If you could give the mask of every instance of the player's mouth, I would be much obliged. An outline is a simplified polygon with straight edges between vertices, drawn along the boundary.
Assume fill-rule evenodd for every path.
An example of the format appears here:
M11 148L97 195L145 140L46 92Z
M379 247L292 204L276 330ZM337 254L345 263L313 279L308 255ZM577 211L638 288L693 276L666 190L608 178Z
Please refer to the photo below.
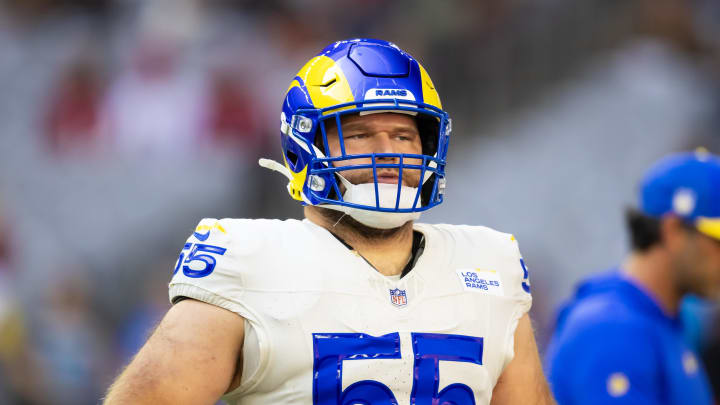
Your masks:
M377 178L378 183L398 184L399 177L395 175L378 175Z
M388 169L382 169L377 171L377 179L378 183L394 184L398 184L399 179L399 175L398 170ZM407 178L403 178L404 182L406 182Z

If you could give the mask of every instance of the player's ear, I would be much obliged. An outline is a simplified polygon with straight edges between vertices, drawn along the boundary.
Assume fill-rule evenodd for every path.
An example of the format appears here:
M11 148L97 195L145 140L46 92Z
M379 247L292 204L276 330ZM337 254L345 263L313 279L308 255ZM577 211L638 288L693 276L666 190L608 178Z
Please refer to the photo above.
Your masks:
M689 236L690 232L687 226L679 217L673 214L665 214L660 220L660 239L663 246L671 252L676 252L683 249Z

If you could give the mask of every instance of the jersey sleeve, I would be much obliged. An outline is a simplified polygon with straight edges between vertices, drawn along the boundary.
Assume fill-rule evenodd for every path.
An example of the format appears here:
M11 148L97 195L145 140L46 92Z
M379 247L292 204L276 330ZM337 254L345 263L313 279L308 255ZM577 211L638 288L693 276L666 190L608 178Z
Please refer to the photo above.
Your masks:
M471 272L478 272L478 276L488 282L495 295L500 295L511 302L518 319L530 310L532 300L529 271L525 261L521 255L517 239L512 234L500 232L487 227L461 225L454 228L460 231L455 235L458 245L467 247L471 253L468 261L463 262L462 266L472 268ZM481 268L477 268L478 263L483 263Z
M504 292L505 296L513 301L513 309L506 333L505 340L506 344L504 368L514 357L514 335L520 319L530 310L532 303L532 298L530 285L529 272L526 264L520 252L517 239L512 235L502 233L503 243L506 247L504 250L506 253L502 259L505 263L503 274Z
M636 324L626 321L621 323L613 322L594 323L569 332L554 343L550 350L552 358L548 368L549 379L556 398L560 404L571 404L650 405L663 403L660 391L663 385L658 370L656 348L650 340L652 335L642 324Z
M518 241L513 235L509 235L511 245L507 266L508 270L505 276L507 280L506 286L508 287L507 296L518 302L519 309L523 314L529 311L532 304L532 299L530 283L530 274L526 263L520 252Z
M259 234L248 221L229 219L217 220L213 218L206 218L201 221L181 249L169 287L170 302L175 303L184 298L191 298L227 309L247 319L254 320L252 310L243 303L243 273L247 271L247 261L243 259L248 251L257 250L257 245L261 243Z
M463 272L463 276L472 275L466 280L465 290L473 291L476 286L478 291L489 292L493 295L498 296L497 304L499 311L495 313L501 321L496 325L503 325L497 329L497 338L502 348L497 353L501 366L498 371L499 376L515 356L515 333L520 320L530 310L532 303L531 289L528 268L520 252L518 241L512 234L501 232L487 227L462 225L451 228L459 230L456 239L459 246L467 245L471 253L468 257L468 261L463 262L462 266L471 270Z

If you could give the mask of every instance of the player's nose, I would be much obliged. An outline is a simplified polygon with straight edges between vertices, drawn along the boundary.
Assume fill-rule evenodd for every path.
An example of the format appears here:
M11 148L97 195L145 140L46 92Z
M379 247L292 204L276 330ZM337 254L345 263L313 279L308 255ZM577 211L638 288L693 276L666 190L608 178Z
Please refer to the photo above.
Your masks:
M383 132L376 134L375 139L374 149L374 153L388 153L390 154L395 153L399 153L395 148L395 147L390 136L387 132ZM386 159L396 160L400 158L396 157L381 157L381 159Z

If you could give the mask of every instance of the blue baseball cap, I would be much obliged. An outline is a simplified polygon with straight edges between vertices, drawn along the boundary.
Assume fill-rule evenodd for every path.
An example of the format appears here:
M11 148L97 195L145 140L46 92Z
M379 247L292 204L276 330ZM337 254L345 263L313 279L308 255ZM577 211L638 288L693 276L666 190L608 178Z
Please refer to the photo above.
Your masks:
M640 209L644 214L652 217L659 218L666 214L671 213L694 225L701 232L720 241L720 158L701 148L693 153L681 153L668 156L662 159L649 169L641 182Z

